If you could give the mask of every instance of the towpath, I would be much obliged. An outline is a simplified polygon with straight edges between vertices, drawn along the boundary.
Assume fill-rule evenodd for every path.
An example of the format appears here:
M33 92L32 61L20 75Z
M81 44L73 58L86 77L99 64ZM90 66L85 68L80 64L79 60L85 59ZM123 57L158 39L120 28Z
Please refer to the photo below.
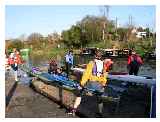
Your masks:
M6 73L5 89L6 97L6 118L47 118L68 118L72 117L73 119L73 116L66 114L66 109L62 108L60 108L58 104L55 103L47 98L32 90L29 86L29 85L14 82L14 79L11 74Z

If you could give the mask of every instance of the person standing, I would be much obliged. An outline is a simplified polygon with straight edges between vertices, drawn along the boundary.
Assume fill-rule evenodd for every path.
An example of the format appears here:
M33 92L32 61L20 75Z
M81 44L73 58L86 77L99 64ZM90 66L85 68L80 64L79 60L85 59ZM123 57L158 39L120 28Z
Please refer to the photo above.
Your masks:
M104 92L106 85L107 81L106 76L107 78L108 71L107 73L104 65L104 61L102 60L102 56L100 52L97 52L95 56L95 59L94 60L89 62L87 65L87 67L83 74L82 79L80 81L80 85L79 89L81 90L78 90L77 95L72 111L70 112L69 113L74 115L79 105L80 105L83 92L83 88L85 88L83 87L96 90L99 94L100 95L102 95ZM98 107L99 109L99 114L102 115L103 102L102 102L101 98L97 96Z
M104 65L106 72L110 72L108 71L112 69L112 66L114 62L110 59L105 59L104 61Z
M67 76L68 78L71 70L72 65L73 67L73 51L71 49L65 56L65 60L66 70Z
M138 75L138 72L140 67L143 63L143 62L140 56L138 54L137 55L135 51L130 51L129 53L127 67L129 71L129 75Z
M18 52L16 48L14 48L12 53L10 54L9 59L9 65L10 65L14 72L15 81L18 82L18 65L21 64L22 64L21 56L20 55L19 50Z

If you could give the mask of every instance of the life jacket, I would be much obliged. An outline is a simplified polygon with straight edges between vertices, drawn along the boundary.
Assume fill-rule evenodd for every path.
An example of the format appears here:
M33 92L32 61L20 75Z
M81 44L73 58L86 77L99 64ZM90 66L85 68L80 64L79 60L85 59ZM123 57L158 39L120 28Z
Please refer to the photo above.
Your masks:
M110 59L105 59L104 62L104 67L107 72L109 71L113 63L114 62Z
M91 61L90 63L89 61L89 65L88 63L84 72L83 73L81 81L80 79L80 83L83 87L86 83L86 82L91 81L97 81L103 85L104 87L107 81L106 76L107 78L107 74L104 72L103 71L103 61Z
M22 63L21 56L19 54L11 53L9 57L8 61L10 65L13 64L21 64Z
M55 60L53 59L52 59L49 64L49 65L56 66L57 66L57 64Z
M55 60L53 59L52 59L49 64L49 69L51 73L57 73L57 64Z
M143 63L143 61L141 57L137 55L137 60L140 65L144 64Z
M14 53L11 53L8 60L9 64L10 65L14 64Z
M133 65L139 65L143 64L143 62L140 56L139 56L135 54L130 56L129 55L128 62L129 66L130 64Z
M92 74L96 76L101 76L103 73L104 66L104 62L100 60L95 59L94 64L92 71Z
M22 62L20 54L16 54L15 59L14 57L14 62L18 64L22 64Z

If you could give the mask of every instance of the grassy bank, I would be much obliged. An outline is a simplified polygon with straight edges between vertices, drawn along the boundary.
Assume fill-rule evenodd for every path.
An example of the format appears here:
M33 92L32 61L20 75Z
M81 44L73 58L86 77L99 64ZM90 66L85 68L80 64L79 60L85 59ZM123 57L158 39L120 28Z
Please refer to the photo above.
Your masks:
M38 49L34 49L31 51L31 55L34 56L41 56L51 59L49 58L56 57L58 55L64 55L67 51L67 49L63 48L50 48L52 49L45 47L47 48L36 50Z

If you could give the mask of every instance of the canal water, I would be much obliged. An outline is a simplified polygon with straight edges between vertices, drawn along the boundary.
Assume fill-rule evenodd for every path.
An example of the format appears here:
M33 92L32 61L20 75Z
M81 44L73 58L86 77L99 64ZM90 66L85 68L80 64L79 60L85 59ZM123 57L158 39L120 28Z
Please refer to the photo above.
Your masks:
M156 78L156 60L147 59L143 59L144 63L140 68L138 75L143 76L147 76L151 77ZM111 59L114 61L114 62L112 70L112 72L128 72L127 69L127 58L115 58L117 57ZM33 56L35 57L30 57L30 64L34 66L43 67L47 66L49 62L50 59L45 57L46 56L35 56L37 57ZM89 61L93 59L93 56L84 55L82 56L78 55L74 55L74 65L81 64L85 64L89 62ZM59 62L59 66L60 66L64 65L64 55L57 55L57 57L54 57L56 61L57 60Z
M38 67L43 71L47 71L49 64L50 58L46 57L48 56L40 55L36 55L38 56L31 56L25 57L25 61L26 61L25 65L28 67L34 66ZM142 76L153 77L151 78L156 78L156 61L154 60L148 60L144 59L144 64L140 67L138 75ZM116 57L112 58L112 59L114 63L111 72L128 72L127 69L127 58L119 58ZM75 66L79 64L86 64L94 58L93 56L85 55L82 56L78 55L74 55L74 64ZM25 84L29 84L31 80L31 78L27 76L27 74L25 72L21 71L20 70L18 74L22 77L20 77L20 81ZM58 65L59 67L64 66L64 55L57 55L56 57L52 57L58 62ZM108 57L103 57L104 59Z

